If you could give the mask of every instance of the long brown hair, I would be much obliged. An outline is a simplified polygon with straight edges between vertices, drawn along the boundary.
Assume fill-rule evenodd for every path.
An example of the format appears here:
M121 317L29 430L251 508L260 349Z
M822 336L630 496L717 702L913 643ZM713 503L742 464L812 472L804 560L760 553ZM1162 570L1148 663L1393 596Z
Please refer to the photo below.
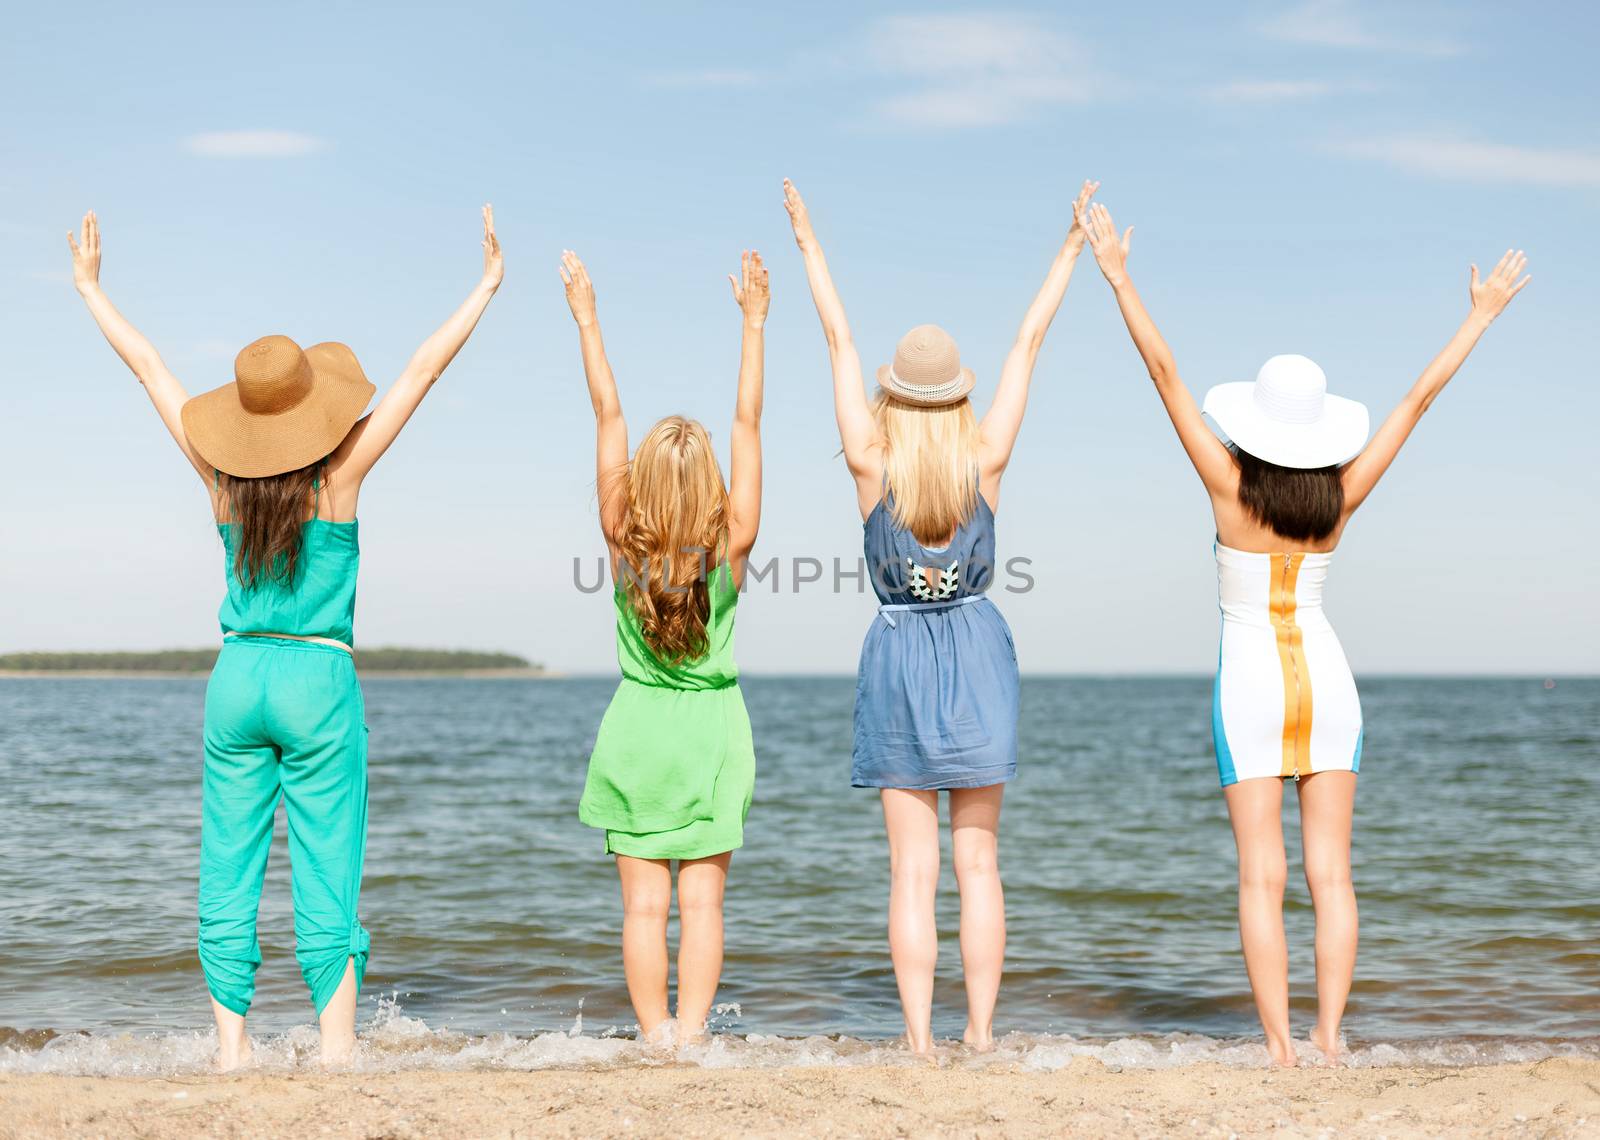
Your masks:
M1342 518L1343 504L1342 467L1334 466L1312 469L1299 469L1283 467L1258 458L1234 446L1229 447L1239 468L1240 476L1238 499L1247 515L1282 537L1302 541L1321 541L1333 534Z
M240 583L250 590L271 582L290 589L296 581L304 525L314 507L315 489L327 462L323 459L305 467L277 475L255 478L236 477L219 472L218 484L237 532L233 570Z
M710 615L708 570L725 554L729 519L728 493L707 432L699 422L680 416L669 416L656 423L641 441L619 483L627 501L616 540L623 591L639 621L644 640L664 663L674 665L704 656L709 648L706 626Z
M893 496L893 519L896 526L909 531L924 546L936 546L948 540L952 531L971 517L977 507L978 425L969 399L942 406L922 406L900 401L880 389L873 404L873 415L885 447L884 462L885 481Z

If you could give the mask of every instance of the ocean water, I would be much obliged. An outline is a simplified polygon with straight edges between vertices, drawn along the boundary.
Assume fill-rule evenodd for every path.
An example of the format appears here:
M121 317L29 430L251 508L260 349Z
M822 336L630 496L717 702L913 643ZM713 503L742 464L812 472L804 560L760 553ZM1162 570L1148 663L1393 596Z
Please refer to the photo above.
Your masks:
M373 947L361 1008L362 1067L634 1065L663 1059L637 1042L620 970L618 889L601 837L575 819L588 748L614 681L371 678L364 682L371 730L371 827L361 910ZM1345 1028L1356 1064L1467 1063L1567 1054L1600 1056L1600 680L1368 679L1360 682L1368 728L1357 807L1355 872L1362 913L1361 955ZM998 1053L980 1059L945 1045L947 1063L1059 1067L1084 1054L1121 1066L1265 1062L1236 937L1233 848L1209 744L1210 679L1026 678L1019 777L1007 792L1000 843L1011 939L996 1029L1005 1035ZM203 679L0 678L0 1071L155 1073L202 1068L212 1051L209 1007L194 948ZM876 794L848 787L851 680L757 677L744 682L760 757L756 799L728 886L726 964L713 1042L688 1054L703 1065L908 1063L885 938L886 852ZM294 961L287 857L280 816L261 915L262 966L251 1022L263 1065L293 1067L315 1054L314 1016ZM1298 816L1292 792L1284 800L1292 870L1287 904L1296 1033L1308 1031L1314 1014L1312 916L1305 884L1294 881ZM946 861L935 1035L958 1039L964 1021L953 880Z

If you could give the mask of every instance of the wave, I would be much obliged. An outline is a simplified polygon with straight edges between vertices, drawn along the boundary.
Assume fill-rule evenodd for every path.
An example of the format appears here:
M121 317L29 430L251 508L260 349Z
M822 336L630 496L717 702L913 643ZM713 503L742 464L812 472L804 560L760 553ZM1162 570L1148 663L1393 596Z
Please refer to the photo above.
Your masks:
M609 1030L598 1035L584 1033L581 1011L565 1032L469 1034L431 1027L387 999L360 1036L353 1072L581 1069L689 1064L711 1069L918 1066L928 1064L895 1041L835 1036L792 1037L716 1034L704 1043L675 1048ZM1107 1039L1013 1032L998 1040L996 1050L982 1055L954 1042L937 1044L933 1061L940 1066L979 1069L997 1067L1047 1072L1065 1068L1079 1058L1091 1058L1114 1070L1172 1068L1206 1063L1251 1068L1268 1066L1267 1050L1258 1041L1180 1034ZM0 1027L0 1073L114 1077L159 1077L208 1073L216 1046L213 1031L136 1034L57 1033ZM1600 1059L1600 1037L1565 1040L1518 1038L1443 1038L1352 1045L1346 1057L1351 1067L1461 1067L1536 1061L1558 1056ZM250 1072L285 1073L317 1069L318 1033L307 1024L282 1034L256 1036ZM1317 1063L1322 1054L1306 1040L1296 1043L1303 1062Z

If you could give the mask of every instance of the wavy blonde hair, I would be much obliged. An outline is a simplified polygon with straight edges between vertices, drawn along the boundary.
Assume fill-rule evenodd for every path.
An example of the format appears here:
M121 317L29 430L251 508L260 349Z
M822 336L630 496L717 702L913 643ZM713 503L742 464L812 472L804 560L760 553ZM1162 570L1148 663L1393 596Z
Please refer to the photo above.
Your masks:
M637 617L646 643L665 664L674 665L704 656L708 649L709 572L726 553L730 509L727 490L707 431L699 422L680 416L669 416L656 423L639 443L618 487L626 497L615 541L619 551L619 571L625 596Z
M969 399L933 408L899 401L880 389L873 403L873 414L884 449L885 484L893 496L892 517L896 526L910 531L920 544L937 547L948 541L953 530L974 515L977 505L979 428Z

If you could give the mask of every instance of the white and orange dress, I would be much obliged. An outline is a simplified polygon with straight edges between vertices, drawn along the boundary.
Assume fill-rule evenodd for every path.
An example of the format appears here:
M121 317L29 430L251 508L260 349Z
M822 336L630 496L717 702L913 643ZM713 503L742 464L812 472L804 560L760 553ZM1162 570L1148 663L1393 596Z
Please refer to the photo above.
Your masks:
M1213 736L1221 784L1226 787L1240 780L1266 777L1297 778L1323 771L1359 771L1364 721L1355 684L1341 645L1321 606L1323 590L1331 553L1251 553L1216 544L1222 629L1213 705Z

